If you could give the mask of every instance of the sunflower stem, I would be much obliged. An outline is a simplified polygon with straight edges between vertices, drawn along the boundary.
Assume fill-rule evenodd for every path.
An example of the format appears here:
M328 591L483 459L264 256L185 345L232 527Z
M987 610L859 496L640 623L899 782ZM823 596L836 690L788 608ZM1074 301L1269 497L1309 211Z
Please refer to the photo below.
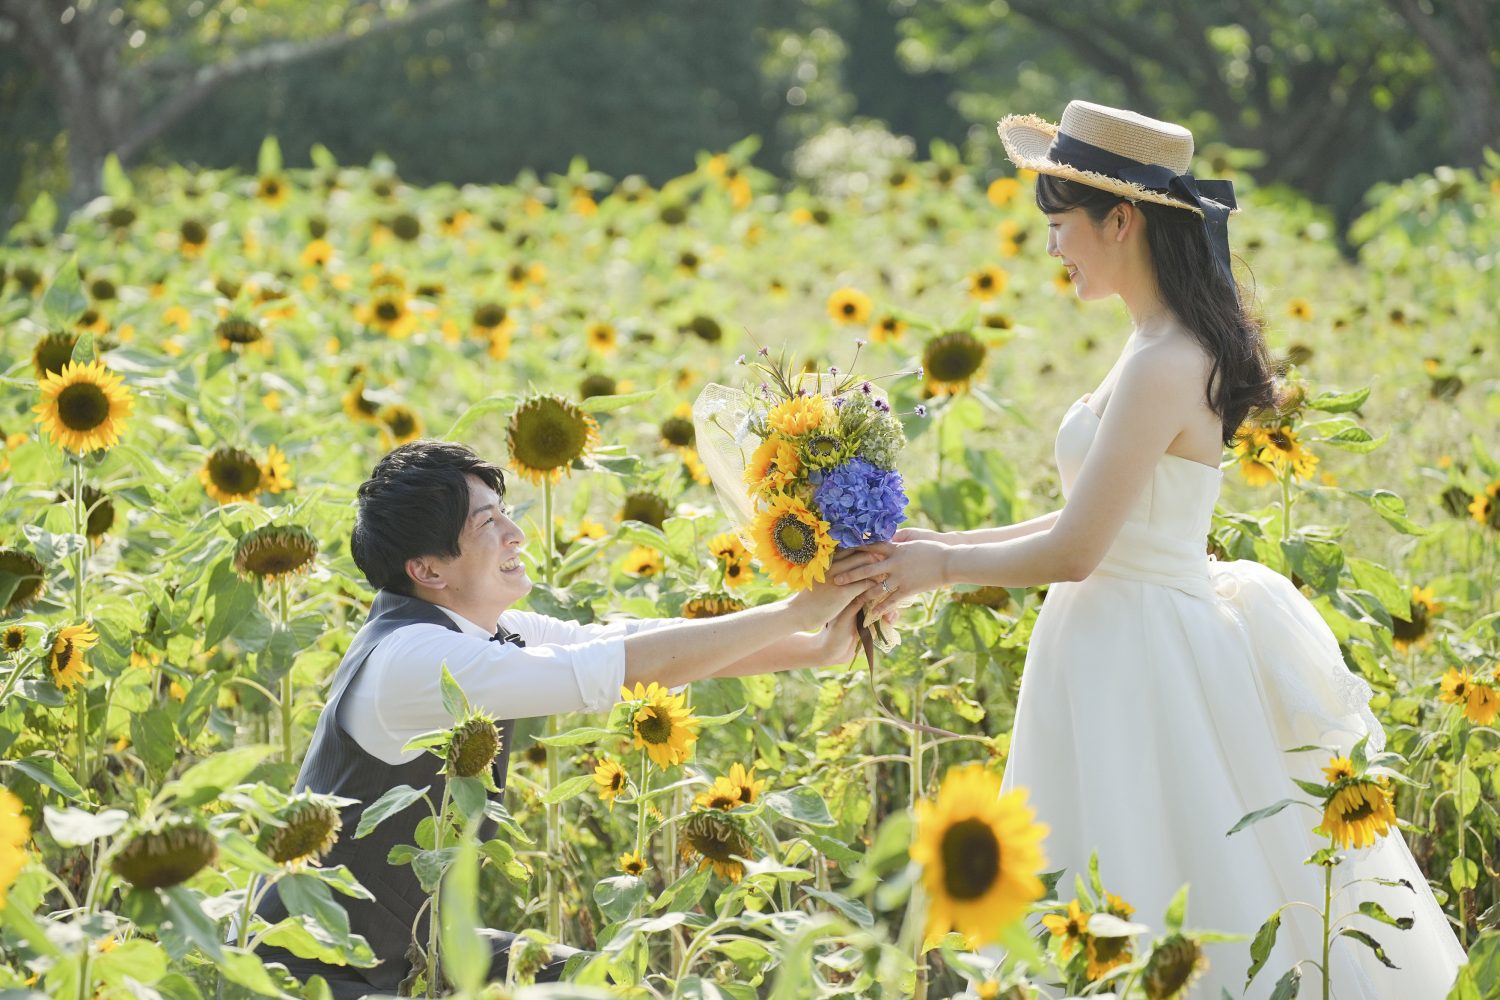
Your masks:
M1322 954L1320 969L1322 977L1322 1000L1330 1000L1331 988L1329 968L1330 934L1330 919L1332 892L1332 877L1333 865L1326 862L1323 865L1325 873L1325 887L1323 913Z
M925 1000L927 992L927 977L924 959L925 931L917 929L925 902L920 883L912 885L903 922L903 933L909 934L912 945L912 958L917 972L913 1000ZM922 732L915 725L910 732L910 784L909 807L914 815L922 794L923 750ZM919 674L914 691L912 711L913 722L920 726L924 694L923 677ZM939 447L939 464L941 469L941 441Z
M1292 526L1291 517L1291 483L1292 471L1289 463L1281 472L1279 479L1281 494L1281 512L1282 516L1281 537L1284 571L1289 580L1293 574L1289 556L1286 547L1291 537Z
M72 467L72 479L74 528L77 544L74 578L74 623L82 625L85 601L86 541L86 517L82 484L83 477L81 456L69 456ZM77 743L77 778L80 785L86 790L90 783L87 756L88 735L87 730L87 687L80 676L75 683L77 690L76 713Z
M426 988L428 1000L435 998L439 975L438 966L438 941L441 877L434 888L430 898L428 947L427 952L427 979ZM448 823L448 814L451 784L445 779L441 803L435 826L435 846L440 852L444 847Z
M1466 841L1466 817L1463 806L1463 794L1465 763L1467 744L1467 730L1461 718L1458 723L1458 735L1455 765L1456 774L1454 804L1456 815L1458 842L1458 869L1465 873L1465 882L1467 882ZM1467 908L1468 888L1459 888L1457 892L1460 923L1460 943L1467 953L1467 931L1468 927Z
M280 715L283 756L284 761L289 764L293 762L292 731L292 707L293 696L292 663L288 662L287 668L280 681ZM280 625L284 630L288 628L288 603L286 578L284 574L277 579L278 591L278 616Z

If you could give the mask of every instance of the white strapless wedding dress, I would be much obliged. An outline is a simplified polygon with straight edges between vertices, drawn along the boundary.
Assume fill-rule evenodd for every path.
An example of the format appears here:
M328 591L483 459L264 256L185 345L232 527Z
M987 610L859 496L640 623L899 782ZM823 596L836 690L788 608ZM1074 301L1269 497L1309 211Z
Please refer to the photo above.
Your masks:
M1088 856L1097 849L1104 886L1137 908L1134 918L1162 934L1161 916L1180 885L1189 884L1187 927L1252 935L1279 905L1298 899L1322 908L1323 874L1302 862L1328 841L1311 833L1320 816L1297 805L1228 838L1226 833L1244 814L1302 794L1289 777L1320 781L1327 754L1283 752L1308 743L1349 748L1368 732L1372 748L1383 744L1383 733L1368 709L1369 687L1346 669L1333 635L1314 608L1283 576L1255 562L1215 562L1206 555L1206 540L1222 477L1219 469L1165 454L1103 562L1085 581L1052 584L1033 630L1019 697L1004 786L1024 786L1039 818L1051 827L1045 846L1049 870L1067 868L1057 895L1072 899L1075 873L1087 874ZM1394 832L1369 849L1346 852L1347 860L1335 870L1334 889L1357 878L1405 879L1416 891L1364 883L1335 898L1334 916L1356 911L1361 900L1374 899L1395 916L1414 916L1416 925L1405 932L1358 916L1351 923L1381 941L1399 971L1386 970L1354 939L1337 939L1332 949L1333 993L1339 1000L1420 1000L1444 998L1465 955L1401 836ZM1321 919L1304 906L1286 910L1276 950L1245 995L1263 998L1294 960L1320 958ZM1056 439L1056 458L1065 496L1072 486L1097 431L1099 417L1081 399L1068 410ZM1239 998L1250 959L1248 940L1208 946L1211 967L1190 995L1218 1000L1222 988ZM1303 995L1315 995L1316 968L1304 966Z

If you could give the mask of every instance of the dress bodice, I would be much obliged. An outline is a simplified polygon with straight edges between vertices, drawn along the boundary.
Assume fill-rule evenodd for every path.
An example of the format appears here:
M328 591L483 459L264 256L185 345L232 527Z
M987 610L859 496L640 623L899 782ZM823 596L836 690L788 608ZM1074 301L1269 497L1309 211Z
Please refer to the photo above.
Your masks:
M1221 470L1179 456L1162 454L1144 490L1136 500L1117 538L1095 572L1157 582L1206 597L1209 591L1206 542L1222 479ZM1055 441L1055 456L1065 499L1072 489L1097 432L1100 418L1081 398L1065 414Z

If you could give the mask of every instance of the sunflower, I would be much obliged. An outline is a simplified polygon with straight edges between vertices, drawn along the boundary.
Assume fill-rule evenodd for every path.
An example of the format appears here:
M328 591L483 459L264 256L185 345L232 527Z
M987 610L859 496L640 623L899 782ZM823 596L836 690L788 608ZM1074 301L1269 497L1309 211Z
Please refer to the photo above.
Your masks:
M403 404L391 404L382 408L377 415L382 425L382 439L385 443L385 447L389 448L418 439L423 435L423 425L415 411Z
M289 474L289 464L285 455L278 446L273 444L268 447L267 457L261 468L262 476L262 490L273 493L281 493L294 487Z
M3 614L8 615L21 611L32 604L42 593L45 581L45 565L32 555L16 549L0 549L0 575L7 575L15 579L14 590L8 594L3 607Z
M20 799L7 789L0 788L0 911L4 908L10 886L15 882L28 860L27 846L31 838L31 825Z
M587 326L585 332L585 338L589 348L601 354L611 354L617 349L619 340L618 332L612 324L601 321L594 321Z
M1355 777L1355 773L1350 757L1336 756L1330 759L1330 763L1322 769L1327 783L1331 785L1342 779L1346 779Z
M446 753L446 772L451 777L472 778L487 774L502 747L501 736L492 718L485 714L476 712L451 728Z
M585 376L579 385L579 396L581 400L601 396L615 395L617 391L617 381L611 376L601 373L592 373Z
M85 483L82 492L82 496L86 521L85 532L90 541L96 543L107 533L114 523L116 511L108 495ZM70 503L73 499L66 489L56 495L56 503Z
M1042 923L1054 936L1062 938L1060 949L1062 959L1066 961L1074 949L1082 946L1088 938L1087 929L1089 914L1082 910L1078 901L1074 899L1069 903L1065 914L1049 914L1042 917Z
M380 405L365 395L366 380L360 375L352 381L343 398L343 407L346 413L357 422L377 423Z
M1262 462L1268 454L1273 460L1272 464L1280 468L1290 468L1295 479L1306 479L1312 476L1319 460L1298 441L1297 434L1289 425L1267 430L1266 440L1269 447L1262 450Z
M831 413L826 396L819 394L786 399L772 408L767 417L771 429L789 437L793 437L820 429L828 422Z
M247 347L262 341L265 335L264 331L258 322L242 316L232 315L219 322L215 329L221 349L228 350Z
M272 206L280 206L287 200L287 188L282 178L274 174L260 177L257 186L256 197Z
M508 425L507 438L513 466L522 476L539 485L545 480L557 482L572 463L581 458L598 442L598 428L593 418L573 404L557 396L533 396L517 406Z
M49 373L60 373L72 358L72 354L77 342L77 335L69 331L51 331L40 337L34 347L32 354L33 367L39 380Z
M208 229L200 220L190 218L184 220L180 223L178 231L181 251L186 256L192 257L198 255L207 243L209 236Z
M342 820L339 810L324 797L313 793L305 793L293 799L277 812L275 818L282 825L265 827L262 831L258 847L270 858L280 864L295 866L318 861L332 848L342 828Z
M753 764L748 770L741 764L736 763L731 767L727 780L738 789L740 802L744 804L752 804L759 799L766 783L764 779L757 780L754 775L755 768Z
M991 265L974 272L968 277L968 292L972 298L982 301L992 300L1004 291L1008 277L1004 269Z
M682 822L680 828L679 855L685 863L699 862L699 870L711 868L722 877L732 882L738 882L744 875L744 864L738 858L750 858L754 844L737 819L717 810L697 810L688 815Z
M1264 428L1245 425L1238 432L1233 450L1239 458L1240 472L1251 486L1272 485L1279 481L1278 469L1264 454L1270 445L1268 433Z
M710 788L696 796L693 803L696 808L716 809L722 811L729 811L741 805L740 789L726 778L720 777L715 779Z
M1488 485L1484 491L1474 496L1467 509L1475 522L1500 531L1500 481L1495 481Z
M27 644L28 636L27 630L24 626L12 625L5 628L0 637L0 649L8 654L13 655L23 650Z
M776 582L797 589L804 589L824 580L836 543L829 533L829 524L816 516L800 501L785 495L777 495L770 498L768 506L757 514L751 529L755 552L767 574Z
M1130 961L1133 957L1133 945L1130 935L1105 936L1090 934L1084 946L1087 959L1086 975L1091 982L1101 979L1111 970ZM1112 893L1106 893L1104 912L1127 921L1134 912L1134 907Z
M1464 705L1464 715L1471 723L1481 726L1489 726L1500 713L1500 695L1490 681L1475 678L1468 690L1468 695Z
M712 537L708 543L709 553L722 565L725 586L732 588L749 583L753 575L750 567L751 557L738 535L733 532L725 532Z
M234 548L233 565L239 575L273 581L283 577L308 572L319 550L318 542L311 532L299 525L263 525L248 532L239 538Z
M1044 888L1037 874L1045 865L1041 844L1048 827L1035 821L1022 789L1002 794L1000 778L980 765L969 765L948 772L935 803L924 801L916 803L917 830L909 856L924 868L923 876L930 904L926 936L930 938L955 929L983 943L997 940L1002 929L1021 915L1028 903L1042 896Z
M777 492L783 489L795 481L801 465L798 449L792 442L776 433L762 441L753 454L743 473L744 481L754 495Z
M689 620L718 617L745 610L746 606L744 602L727 595L710 594L692 597L683 604L680 616Z
M640 854L632 852L627 852L621 854L617 860L617 868L624 874L639 877L650 868Z
M647 686L638 682L633 692L627 687L621 688L621 698L628 701L645 702L633 711L630 727L635 749L645 749L649 757L663 770L689 760L693 753L693 744L697 741L699 721L686 706L685 695L675 695L655 682Z
M615 799L628 788L628 777L624 768L617 761L604 759L595 768L593 774L596 790L612 811Z
M933 394L955 394L965 391L984 363L986 356L986 346L966 330L954 330L929 340L924 349L922 367L926 374L928 390Z
M405 339L416 329L417 321L403 290L378 294L370 303L356 307L355 313L356 319L367 327L378 329L393 339Z
M625 558L625 572L630 575L640 577L649 577L658 575L664 570L664 561L661 553L655 549L648 546L635 546Z
M1020 189L1020 182L1014 177L1002 177L996 179L989 184L986 191L987 198L994 207L1005 207L1015 198Z
M221 505L243 500L253 500L257 493L264 489L265 472L261 464L249 453L239 448L221 447L210 454L199 472L199 478L209 496Z
M1311 320L1313 313L1311 303L1305 298L1297 297L1288 302L1287 315L1292 318L1301 321Z
M492 340L497 336L508 335L515 328L515 320L504 305L491 301L486 301L475 306L471 314L472 333L477 337Z
M325 267L333 258L334 250L331 243L321 237L316 237L309 242L299 256L299 264L305 269Z
M1328 836L1344 847L1364 848L1371 845L1396 826L1396 818L1387 779L1364 776L1355 776L1348 778L1340 778L1333 786L1333 791L1325 803L1323 821L1315 832Z
M53 640L49 663L55 686L68 691L93 669L84 660L84 652L96 644L100 637L87 625L63 626Z
M120 376L111 372L103 363L96 360L85 364L70 361L57 373L49 373L40 379L41 402L34 408L43 431L61 447L81 453L109 448L117 443L125 418L133 408L133 399Z
M1432 617L1443 608L1436 600L1433 588L1424 588L1413 585L1411 592L1409 618L1402 618L1392 614L1393 642L1397 649L1405 651L1425 638L1430 628Z
M671 515L673 509L667 500L654 492L646 491L634 491L626 495L618 518L623 521L635 521L658 528L662 528L667 517Z
M663 442L667 447L682 448L691 447L695 442L695 428L691 418L675 414L666 418L659 426L659 431Z
M214 863L218 856L217 844L211 832L196 820L176 819L143 829L132 837L114 857L111 863L112 870L133 886L146 889L169 888L186 881L203 868Z
M893 342L900 338L907 328L907 324L899 318L890 314L886 314L869 328L871 339L876 342Z
M872 304L870 298L864 293L852 287L843 287L832 293L827 302L827 312L834 321L845 324L863 324L867 322L871 312Z
M1143 970L1141 982L1148 1000L1178 1000L1187 996L1189 985L1209 966L1199 942L1180 933L1174 933L1155 944Z

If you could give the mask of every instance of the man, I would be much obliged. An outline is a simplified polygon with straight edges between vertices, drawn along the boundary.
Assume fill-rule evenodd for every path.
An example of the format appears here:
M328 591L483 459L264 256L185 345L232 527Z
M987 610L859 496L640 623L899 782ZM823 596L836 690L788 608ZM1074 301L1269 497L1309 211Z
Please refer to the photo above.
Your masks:
M409 809L388 819L362 840L351 837L364 807L395 785L428 786L435 799L443 794L442 761L426 751L402 752L411 737L453 725L439 691L444 663L474 706L501 719L502 750L494 766L495 783L503 792L515 719L579 711L607 711L624 685L655 681L671 687L713 676L733 676L838 663L852 659L856 641L855 616L870 583L847 587L820 585L783 600L719 618L583 625L511 609L533 586L521 560L524 536L503 505L503 472L463 445L422 439L387 453L358 491L351 555L378 594L336 672L295 787L359 800L342 813L343 833L324 862L347 865L375 899L345 901L352 931L366 937L381 964L369 969L335 967L265 947L262 959L281 962L299 979L320 973L339 1000L395 990L409 973L408 944L426 939L425 895L409 865L393 866L385 861L392 846L415 843L415 826L425 810ZM495 976L503 973L512 933L494 930ZM274 924L288 913L273 888L257 912ZM557 979L564 961L559 958L541 978Z

